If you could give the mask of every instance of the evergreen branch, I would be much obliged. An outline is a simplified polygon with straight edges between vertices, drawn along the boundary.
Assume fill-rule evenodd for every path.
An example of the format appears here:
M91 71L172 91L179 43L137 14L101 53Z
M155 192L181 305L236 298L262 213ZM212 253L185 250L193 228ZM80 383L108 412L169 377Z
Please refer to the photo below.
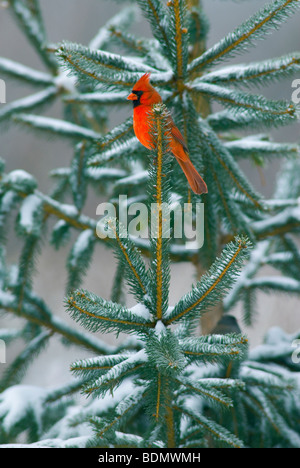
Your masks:
M4 247L7 232L6 226L7 228L7 221L9 216L12 211L17 205L19 201L19 198L16 193L12 190L9 189L0 195L0 240ZM4 248L5 247L0 248L1 257L0 265L4 264ZM1 285L1 280L0 283Z
M223 158L222 160L222 156L224 157L224 153L221 157L220 153L217 152L217 148L210 144L210 148L213 152L217 158L219 162L229 175L235 184L242 194L243 194L252 202L255 207L260 209L261 211L262 209L262 205L257 201L257 197L250 188L250 191L243 187L243 185L245 186L247 182L243 180L244 184L242 185L242 184L238 179L237 175L233 171L238 168L233 164L229 164L233 162L229 159L225 162ZM230 167L230 165L232 166L234 167ZM238 175L240 174L239 172Z
M247 198L248 198L255 207L261 210L263 209L259 201L260 197L254 190L246 178L242 173L239 167L230 154L224 147L215 133L210 128L205 121L199 121L199 129L201 133L201 138L202 144L208 152L207 160L211 154L224 171L224 176L222 186L220 184L220 194L222 193L227 185L226 179L230 178L236 188L237 191L241 193ZM229 219L234 213L233 209L231 214L228 210L227 212ZM217 179L218 178L215 168L214 170ZM228 189L233 184L229 183ZM222 200L226 200L224 196ZM212 163L210 163L211 167Z
M298 0L275 0L263 8L257 13L214 46L206 51L203 55L196 59L190 64L189 69L190 73L194 72L215 64L224 59L228 59L245 47L253 44L255 40L260 38L263 34L267 33L277 27L291 14L292 14L299 5Z
M224 219L226 225L229 225L229 230L235 232L242 229L246 233L250 236L250 233L248 229L245 229L242 214L238 213L234 203L225 187L222 184L214 167L210 161L209 161L207 166L212 176L214 182L218 190L218 200L216 195L211 197L216 205L218 211L219 216Z
M174 409L171 405L170 401L167 407L165 419L166 419L167 437L167 447L170 448L176 448L175 428L174 417Z
M115 240L114 245L118 246L117 254L125 270L125 276L128 283L131 288L132 293L136 296L137 300L143 303L145 301L145 297L148 293L148 278L144 262L139 252L132 241L128 238L128 233L121 229L119 222L115 221L116 222L108 222L109 227L113 231Z
M294 256L293 252L288 251L286 252L277 252L269 255L264 258L263 261L264 263L279 269L283 266L290 264L294 261L296 261L296 265L294 265L298 268L299 267L298 262L298 258Z
M137 65L135 61L128 57L123 57L119 55L97 50L98 51L92 51L88 48L75 44L69 44L65 43L58 49L57 54L60 59L67 67L71 73L82 80L85 80L87 84L94 87L97 83L101 83L109 88L114 87L132 87L140 76L140 73L152 72L155 74L156 70L140 62Z
M147 56L150 53L149 44L142 40L143 39L138 39L134 36L116 26L113 26L109 28L110 35L110 39L118 44L121 44L124 48L130 52L134 52L139 55L143 57Z
M232 141L226 142L224 145L235 158L250 158L254 159L259 162L265 160L261 158L268 158L274 156L281 157L295 157L299 155L299 145L295 144L279 143L273 142L266 140L264 135L258 135L256 136L250 136L239 139Z
M253 396L251 392L244 392L246 393L243 397L244 404L250 408L259 418L263 418L261 417L264 416L265 420L269 422L269 423L277 433L280 433L279 429L276 424L272 420L269 415L268 412L258 399Z
M23 200L20 209L18 216L17 223L17 230L20 234L25 236L40 237L43 226L46 219L43 216L43 203L40 197L34 194L30 194Z
M184 2L177 0L173 0L168 6L172 13L169 15L171 38L170 44L171 46L170 52L174 59L176 70L177 87L179 92L182 92L183 88L182 80L186 74L187 60L188 51L187 50L187 43L186 36L187 30L184 26L185 14ZM173 48L175 49L173 52Z
M112 22L101 29L88 48L65 44L57 51L66 68L81 81L78 95L74 89L74 79L66 79L63 71L55 78L0 59L0 66L10 75L20 79L23 69L25 82L45 86L44 96L52 89L55 96L66 95L64 120L17 113L34 109L42 93L18 101L4 112L31 128L66 137L77 142L71 167L53 170L56 186L49 196L39 193L35 179L23 170L6 174L0 160L0 225L6 230L6 216L20 204L15 230L26 240L21 255L19 271L6 265L4 248L0 248L0 308L28 322L22 333L24 337L35 336L13 364L7 381L13 383L44 336L58 335L67 341L102 355L75 363L71 369L80 376L80 382L49 392L38 401L56 403L35 415L36 406L31 395L25 398L11 433L0 435L13 437L29 427L29 440L51 434L45 445L111 447L199 447L223 444L239 448L243 438L246 446L255 445L260 436L264 445L299 445L296 392L289 379L298 366L292 363L283 340L275 351L271 337L264 349L247 356L247 338L240 334L212 335L189 338L198 317L225 297L223 307L226 311L242 299L248 323L252 317L256 290L300 293L298 247L288 235L299 232L299 165L295 157L286 165L273 200L262 201L236 163L239 157L249 157L259 166L270 156L298 156L298 145L272 143L261 135L245 138L223 132L296 122L295 106L228 89L227 84L264 84L299 71L300 55L295 54L255 64L237 66L200 76L203 70L234 54L280 24L300 4L299 0L275 0L214 47L203 53L207 29L198 0L170 0L166 5L158 0L137 0L151 24L156 39L140 41L123 30L132 24L132 12L120 12ZM121 188L129 197L128 206L137 201L155 202L158 209L149 240L122 235L119 224L111 221L119 263L115 283L123 275L137 301L136 307L129 308L120 305L121 280L113 292L117 304L82 290L75 291L67 300L68 310L75 320L91 331L126 333L136 335L115 348L70 327L53 315L44 302L31 289L34 256L46 221L53 215L57 220L51 240L58 248L67 241L73 229L80 233L68 257L69 287L78 286L91 258L96 241L108 243L101 237L98 222L83 213L89 183L108 194L110 202L122 208L117 196ZM152 148L149 172L145 170L145 151L133 137L132 117L106 134L109 105L125 103L125 87L129 88L144 71L153 71L153 83L164 85L167 100L174 109L195 166L214 190L209 190L205 215L206 251L202 253L177 241L169 242L171 200L186 197L176 161L168 159L169 119L163 104L153 108ZM247 257L250 244L246 238L240 237L231 242L193 289L173 307L169 306L170 259L192 261L202 273L215 257L221 244L233 238L232 231L242 232L259 242L244 272L240 275L241 265ZM22 21L50 58L53 51L45 47L45 34L37 0L11 0L23 11ZM89 393L104 395L100 405L73 406L72 439L60 441L56 436L70 421L66 397L82 387ZM96 49L109 47L112 37L134 53L136 57L125 57ZM81 431L80 425L92 419L97 435L93 441L75 435ZM274 266L285 276L255 277L264 264ZM207 117L211 98L229 109ZM217 408L229 408L235 406L231 414L218 415ZM150 268L145 265L141 253L150 258ZM14 338L21 335L3 332L0 336ZM73 205L62 202L71 193ZM1 403L1 413L7 422L5 406ZM181 320L181 325L173 332L170 328ZM51 71L56 74L57 65L54 59ZM147 182L149 198L143 189ZM117 92L105 92L110 86ZM206 363L217 364L204 369ZM248 429L253 422L256 430ZM188 72L189 84L184 82Z
M156 190L156 198L158 206L158 219L157 234L158 234L156 250L156 316L157 320L161 320L163 312L162 293L163 282L162 259L163 250L162 245L163 228L162 209L162 167L163 163L162 130L161 122L159 117L156 118L157 140L157 159L156 163L157 167Z
M233 286L231 290L225 299L223 303L225 311L229 311L235 305L239 298L242 290L246 285L248 281L252 279L258 271L262 264L261 263L267 254L270 247L270 241L264 241L257 244L253 250L250 255L249 261L242 272L238 280Z
M234 231L235 227L235 222L232 216L232 213L229 206L230 201L226 193L224 193L224 189L218 179L216 171L213 168L212 164L209 164L214 181L218 189L219 194L222 202L222 205L225 209L226 216L230 223Z
M213 335L201 336L197 338L187 338L180 340L180 344L183 354L190 362L199 363L222 363L235 360L241 360L245 354L248 346L248 341L246 337L242 335L230 334L224 335Z
M133 136L133 121L131 117L124 122L109 132L98 142L96 142L95 148L97 151L101 151L105 149L109 149L126 142ZM93 165L93 159L90 164Z
M261 62L224 67L220 70L206 74L199 80L209 83L239 86L264 85L267 85L271 82L290 76L298 72L300 68L300 54L296 52L282 57L263 61Z
M94 249L95 245L96 239L93 229L87 229L82 231L73 246L70 252L67 262L68 278L67 287L66 289L68 293L75 289L79 287L92 259Z
M73 205L65 204L59 202L49 196L45 195L38 191L35 191L35 194L42 200L43 204L43 208L46 214L55 216L61 220L66 222L76 229L81 230L92 229L95 233L96 237L96 221L84 215L80 215L77 210ZM22 196L24 196L22 192L18 192Z
M168 238L170 226L167 226L167 217L169 210L168 196L170 188L167 180L168 161L169 129L167 125L167 118L169 114L164 105L157 105L153 107L152 119L152 129L153 149L152 153L154 162L150 168L149 183L151 196L154 200L154 205L151 204L151 221L150 225L151 235L150 241L152 254L150 274L150 279L155 287L155 291L150 290L151 299L153 310L157 320L161 320L168 306L169 275ZM154 194L152 193L152 186L154 189Z
M14 121L30 128L35 129L49 133L77 140L85 140L97 142L102 139L102 135L88 128L59 119L30 114L16 114L13 118Z
M10 0L10 5L12 9L12 12L31 43L35 48L41 58L48 69L49 68L54 74L57 70L57 62L47 50L47 43L45 29L42 18L39 5L39 3L30 1Z
M284 235L282 239L283 246L286 251L286 255L291 257L292 261L290 262L286 262L288 263L288 267L292 267L291 268L287 268L287 274L289 277L289 271L291 275L292 276L297 278L300 272L300 253L297 244L293 241L292 237L288 235ZM266 262L268 261L267 259Z
M223 297L228 287L232 285L240 269L243 262L248 255L249 243L246 239L242 239L237 238L235 242L228 244L221 257L214 263L209 272L202 276L201 280L193 290L182 298L177 304L164 322L166 326L188 316L192 313L201 312L205 306L205 310Z
M186 408L184 405L174 405L174 410L182 414L192 421L197 422L195 423L204 429L202 430L208 433L218 442L224 443L234 448L242 448L244 443L226 429L214 421L207 419L205 416L198 412L196 412Z
M276 404L269 395L264 398L267 402L268 406L268 410L273 416L275 425L279 428L281 436L293 447L295 448L299 447L300 441L300 437L298 431L293 429L290 425L289 421L286 419L286 415L281 415L281 405ZM265 407L267 406L265 403Z
M158 41L162 47L165 52L167 52L170 50L170 46L167 32L164 25L165 24L166 12L164 6L160 0L137 0L137 2L149 22L154 36Z
M133 312L117 304L112 303L90 293L82 290L76 292L67 299L67 309L73 318L89 330L95 332L101 330L105 331L114 330L118 332L125 332L130 333L134 331L138 333L145 333L147 329L153 328L154 324L149 320L144 319L140 316L136 316Z
M27 288L24 292L24 302L25 300L28 305L35 307L41 317L47 320L52 319L52 313L51 311L42 298L37 295L32 291L28 289ZM15 291L15 287L18 285L10 284L9 283L8 287Z
M89 42L89 47L92 50L104 49L111 44L111 33L114 28L121 28L123 33L123 29L127 29L136 19L136 6L129 6L124 8L109 20L104 26L100 28L95 37Z
M4 341L7 345L11 343L14 340L21 337L23 332L22 330L16 329L2 329L4 328L0 329L0 339Z
M160 417L161 396L162 391L161 386L162 384L161 379L162 377L160 372L158 372L157 377L158 377L157 388L156 407L155 415L156 421L159 421Z
M122 417L122 415L117 415L111 422L105 425L101 424L102 428L102 429L97 431L96 433L98 438L102 439L103 437L109 430L114 429L114 426L119 424ZM93 418L93 423L94 425L97 423L97 419L95 418ZM130 407L127 409L125 414L130 411Z
M200 138L198 138L199 134L198 120L199 112L196 108L190 95L186 91L183 95L179 94L174 103L176 111L177 111L175 115L176 122L180 123L183 130L183 135L187 145L190 158L198 171L201 175L205 170L205 166L202 154L202 150ZM180 170L177 177L175 177L172 186L174 185L174 190L182 193L184 198L187 198L190 203L192 195L196 199L196 198L189 188L187 190L185 177ZM175 167L178 167L176 163Z
M21 235L25 237L25 241L22 250L19 262L17 285L18 305L19 311L21 311L26 291L31 291L36 256L40 253L41 241L41 235L47 219L47 216L43 213L41 200L34 194L27 196L23 202L18 217L18 229Z
M210 191L206 199L206 203L204 213L204 229L205 249L202 249L201 255L202 257L202 264L206 269L212 264L216 257L218 252L219 239L218 226L218 213L215 207L215 202L214 197L210 196ZM208 187L213 186L216 179L216 181L219 192L221 194L221 187L216 177L215 172L210 170L210 164L207 164L207 168L204 174L204 179L206 182Z
M261 368L262 367L265 372L270 372L270 368L268 362L274 363L275 362L282 362L289 358L291 353L291 340L287 341L284 341L284 343L280 343L279 347L277 343L271 343L266 346L262 346L250 351L250 355L251 359L255 364L249 363L249 367ZM298 339L300 336L299 332L292 337ZM281 379L281 374L276 373L275 375Z
M114 277L114 279L111 291L111 301L119 303L123 305L125 304L125 302L123 290L123 278L125 269L124 264L120 261L118 261Z
M13 295L4 296L2 292L0 299L0 305L1 309L14 314L29 321L30 323L44 327L52 332L56 333L64 338L69 342L90 350L98 354L104 354L111 353L114 349L106 343L102 343L101 340L93 338L89 335L70 327L62 321L52 315L51 320L47 319L40 314L40 312L36 313L36 309L24 302L20 312Z
M226 379L214 377L212 378L205 378L207 377L199 379L202 385L223 390L244 389L245 389L245 384L243 380L241 379L232 379L226 378Z
M197 395L199 395L205 399L212 404L218 405L221 409L233 407L233 403L232 399L223 394L219 391L209 385L202 385L201 380L199 382L195 382L189 378L181 377L176 381L185 388L187 393L191 393Z
M156 371L167 378L173 377L174 379L186 367L186 361L183 355L178 339L172 334L170 330L164 330L159 334L153 334L149 335L147 342L146 352L148 356L148 361L152 368L156 368Z
M274 199L265 200L264 203L268 211L270 211L274 212L279 210L283 208L293 207L297 207L298 205L298 200L296 199L290 198L284 199L272 198Z
M280 199L286 200L289 199L298 199L300 192L300 187L299 180L297 177L299 170L300 165L299 162L299 158L291 161L286 161L278 178L276 190L274 196L278 203Z
M95 395L103 395L109 391L115 390L122 382L126 378L130 375L138 374L140 370L144 367L145 363L146 356L144 350L142 350L136 353L133 353L127 357L127 358L116 364L106 371L103 375L99 376L94 380L88 382L84 387L84 392Z
M101 356L84 360L76 361L71 365L70 370L77 376L82 376L87 380L99 378L99 375L104 373L111 369L116 365L119 364L130 357L130 355L127 351L127 353L121 354Z
M100 183L106 180L113 181L117 184L119 180L123 179L128 174L124 170L120 169L100 167L99 168L95 167L87 167L86 170L86 176L89 181L94 182ZM105 159L107 155L109 161L106 162L111 162L111 160L115 158L112 154L116 155L117 151L114 152L112 151L109 157L107 153L102 155Z
M168 445L174 444L174 422L172 405L174 394L178 386L175 379L184 369L186 362L181 351L178 340L170 330L165 330L160 333L150 333L147 339L147 344L145 349L147 356L147 363L144 371L151 372L152 377L151 380L147 379L148 388L145 394L145 405L150 415L155 418L156 424L161 426L166 429Z
M126 99L128 92L115 92L111 93L107 92L93 92L91 93L73 94L64 98L64 102L70 104L102 104L106 105L113 104L123 105L127 104Z
M291 208L289 207L282 211L282 212L267 219L259 221L252 222L252 228L254 232L260 240L271 237L276 236L295 231L296 233L300 227L300 212L299 207L295 207Z
M66 396L68 396L75 393L78 393L83 383L82 381L75 381L59 387L49 390L48 394L45 400L45 403L51 403L61 399Z
M297 111L296 106L291 103L288 103L284 101L270 101L261 96L257 96L229 89L213 84L201 82L197 78L190 87L191 91L198 92L216 100L233 111L238 109L247 110L249 118L253 112L253 119L257 116L263 121L265 117L268 121L273 116L276 118L281 118L283 122L286 115L288 120L291 118L295 120L297 119Z
M59 250L60 247L66 244L67 244L70 239L70 224L69 224L63 220L59 220L54 226L54 227L51 234L50 244L53 245L56 250Z
M265 389L271 388L273 396L277 395L281 396L285 393L292 392L296 390L295 381L287 377L283 382L282 378L282 374L279 368L277 372L275 367L274 371L270 369L268 365L261 364L255 360L246 364L241 371L241 376L245 383L246 387L252 387L256 392L256 388L260 388L262 392ZM277 359L280 354L278 352ZM255 350L254 353L255 356Z
M266 292L273 291L280 292L293 293L300 294L300 282L295 279L286 277L279 276L275 276L265 277L263 276L258 278L250 280L244 286L249 289L258 289Z
M86 150L86 142L82 142L75 146L75 152L73 160L71 165L71 169L69 179L71 187L73 193L73 197L74 203L79 212L82 210L84 203L86 199L87 192L86 173L87 169L86 165L88 152Z
M82 231L92 229L98 242L107 242L107 239L99 239L97 232L97 221L83 214L79 214L73 205L63 204L48 196L36 190L35 195L40 198L43 205L43 210L47 215L56 216L59 220L64 222L75 229ZM3 183L6 187L8 189L12 188L20 198L24 198L36 188L36 182L28 173L26 179L19 181L17 177L17 171L13 171L10 176L9 174L3 178ZM171 247L170 252L171 259L175 261L185 261L196 256L197 251L188 249L184 245L181 251L177 246ZM132 239L137 247L145 257L150 257L150 244L141 242L141 239Z
M158 369L156 369L151 366L152 373L152 377L151 381L148 381L148 387L144 395L144 403L150 416L155 418L157 436L163 430L163 435L161 437L166 440L165 445L170 448L172 447L176 447L176 440L175 427L174 412L172 406L175 390L177 386L176 382L163 372Z
M47 330L41 332L28 343L25 348L16 358L10 365L6 370L1 380L0 386L0 390L3 391L8 387L15 385L20 382L24 375L26 371L28 366L32 363L33 359L41 352L46 345L49 339L53 334Z
M176 262L191 260L192 261L196 261L198 252L198 249L193 248L189 248L185 245L175 244L171 244L169 250L170 260ZM135 244L146 258L151 256L151 248L150 243L146 240L138 238L133 239Z
M122 423L125 427L127 417L140 408L141 402L143 399L144 387L135 391L121 402L117 407L113 418L102 420L104 419L96 418L98 419L93 418L92 422L96 427L97 432L97 436L101 438L105 438L109 440L112 438L114 439L119 437L117 430Z
M117 188L130 187L136 187L148 181L149 181L149 171L145 170L125 177L116 182L116 186Z
M18 113L25 111L33 110L39 107L50 103L52 99L56 97L58 92L57 87L51 86L44 90L27 97L19 99L3 107L3 108L0 112L0 121L4 121L13 115L13 114Z
M255 114L245 109L241 112L237 112L232 109L228 109L212 114L207 117L207 122L215 132L226 132L236 130L240 130L252 128L259 128L260 130L265 127L277 127L281 125L287 125L294 122L297 116L295 112L293 111L294 107L291 107L291 111L289 112L270 113L269 115L266 113L259 113Z
M277 434L280 435L295 447L299 445L299 435L289 427L286 423L284 419L280 414L276 407L268 397L261 391L258 390L247 393L246 404L250 404L250 407L254 409L259 417L263 413L266 419Z
M161 71L163 73L170 70L170 66L168 62L161 52L161 47L160 43L156 39L152 40L150 39L146 40L137 38L133 35L128 33L128 32L115 27L111 27L110 32L111 40L117 43L118 47L120 45L126 50L139 56L157 71ZM172 77L165 73L165 81L166 83L170 81Z
M23 303L26 289L30 289L32 285L32 279L34 271L35 261L35 257L40 251L40 238L36 236L28 236L23 247L19 262L17 289L18 299L18 309L20 314L23 307Z
M6 58L0 57L0 72L7 75L12 78L18 79L22 81L28 82L29 84L41 86L50 86L54 84L54 81L52 75L36 70Z

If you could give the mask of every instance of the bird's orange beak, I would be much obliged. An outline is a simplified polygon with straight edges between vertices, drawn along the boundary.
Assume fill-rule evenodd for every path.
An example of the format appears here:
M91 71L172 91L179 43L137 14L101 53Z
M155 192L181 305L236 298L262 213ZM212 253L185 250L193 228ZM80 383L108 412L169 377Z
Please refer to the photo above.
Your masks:
M129 100L133 101L138 100L138 96L136 94L132 93L127 97L127 100Z

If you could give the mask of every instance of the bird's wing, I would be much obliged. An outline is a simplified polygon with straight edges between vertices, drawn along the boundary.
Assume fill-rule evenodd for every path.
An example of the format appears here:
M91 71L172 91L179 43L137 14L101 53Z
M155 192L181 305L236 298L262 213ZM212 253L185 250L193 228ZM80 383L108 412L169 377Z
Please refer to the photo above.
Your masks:
M188 153L188 150L187 145L183 136L179 130L176 126L172 118L171 118L170 122L171 126L171 134L174 139L181 144L185 152Z

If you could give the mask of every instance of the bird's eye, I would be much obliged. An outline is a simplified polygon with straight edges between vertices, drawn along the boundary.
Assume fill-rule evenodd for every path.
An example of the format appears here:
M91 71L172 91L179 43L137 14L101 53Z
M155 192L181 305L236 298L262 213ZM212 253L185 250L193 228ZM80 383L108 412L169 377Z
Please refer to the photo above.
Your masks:
M139 91L133 90L132 92L138 96L139 97L141 97L143 93L143 91Z

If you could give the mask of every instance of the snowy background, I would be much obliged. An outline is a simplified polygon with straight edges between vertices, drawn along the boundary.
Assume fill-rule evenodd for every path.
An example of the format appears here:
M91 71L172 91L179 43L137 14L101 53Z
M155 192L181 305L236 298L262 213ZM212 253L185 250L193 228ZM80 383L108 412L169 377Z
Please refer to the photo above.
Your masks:
M21 129L12 126L1 134L0 156L7 161L7 170L23 169L33 174L39 182L39 189L46 193L51 185L48 175L51 169L62 166L68 166L73 155L71 146L63 140L50 139L46 141L37 134L27 133ZM66 40L87 44L105 22L120 9L120 5L110 0L40 0L50 42L56 43ZM73 321L66 314L63 304L66 279L65 262L70 246L57 252L46 244L37 266L40 273L36 276L35 289L46 301L55 313L74 325ZM241 327L249 336L251 347L261 343L266 330L273 325L280 325L287 333L293 333L300 328L300 303L297 299L284 296L271 296L261 295L258 304L259 313L253 327L249 328ZM53 337L48 348L29 369L24 383L49 386L64 383L70 379L69 366L71 362L89 355L85 351L71 347L67 349L63 347L58 339ZM266 0L252 0L240 2L220 0L204 0L203 3L211 23L208 46L221 38L266 3ZM8 11L0 6L0 55L38 69L43 70L43 66L11 18ZM276 57L299 49L300 41L299 15L291 19L277 32L243 55L243 61L255 61L270 57ZM96 250L93 263L83 286L105 298L109 298L115 266L113 257L110 251L99 245ZM194 280L194 271L190 264L179 264L172 267L171 302L174 302L187 291ZM244 166L248 176L260 192L267 196L272 194L275 183L275 175L279 167L276 161L263 170L263 175L250 165ZM267 98L292 98L291 78L261 90ZM276 141L299 141L300 124L277 130L271 133ZM30 88L12 81L7 83L7 103L32 92ZM129 105L121 109L114 109L111 121L112 127L121 122L132 113ZM8 251L11 262L16 261L19 253L18 241L12 235ZM99 202L91 192L85 212L95 218L97 206ZM142 19L132 27L134 31L145 36L150 34L148 26ZM47 110L47 116L61 117L61 105L56 105ZM16 325L16 319L7 319L0 321L0 327L11 327ZM12 360L17 350L9 348L7 359L8 363ZM5 369L5 365L0 364L0 372ZM271 270L261 274L272 274ZM238 308L235 315L240 316ZM241 61L239 56L236 61Z

